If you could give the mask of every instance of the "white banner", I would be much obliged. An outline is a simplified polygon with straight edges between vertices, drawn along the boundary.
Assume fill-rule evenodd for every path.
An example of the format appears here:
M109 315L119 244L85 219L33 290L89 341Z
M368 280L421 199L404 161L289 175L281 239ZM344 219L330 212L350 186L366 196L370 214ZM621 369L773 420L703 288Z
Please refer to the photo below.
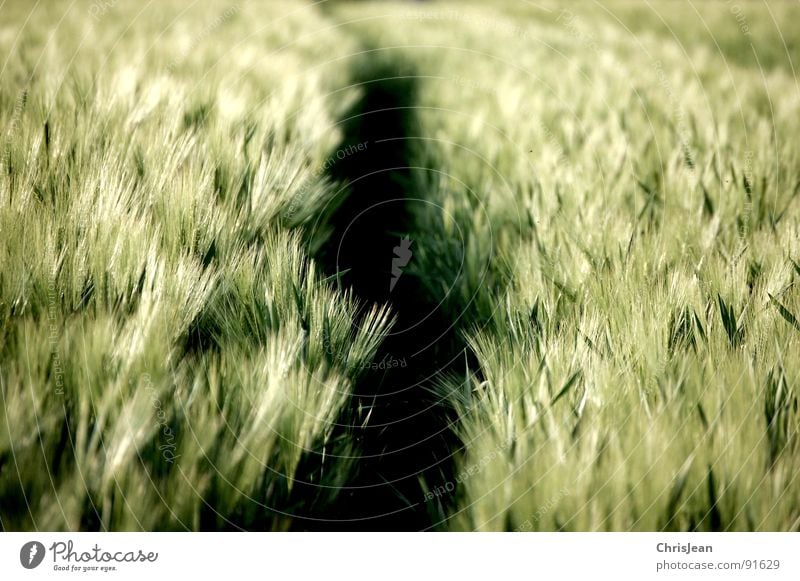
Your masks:
M201 579L238 579L258 574L260 579L318 579L326 581L456 579L502 580L511 579L690 579L800 580L800 535L789 533L520 533L342 533L0 533L0 579L97 579L120 580L162 579L187 575Z

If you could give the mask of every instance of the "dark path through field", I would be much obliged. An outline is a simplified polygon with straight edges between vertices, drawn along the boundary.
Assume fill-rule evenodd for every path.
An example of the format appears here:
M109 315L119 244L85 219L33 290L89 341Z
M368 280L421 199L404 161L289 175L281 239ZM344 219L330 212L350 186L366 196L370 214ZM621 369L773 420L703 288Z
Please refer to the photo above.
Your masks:
M362 418L369 414L368 425L343 428L356 436L362 456L358 463L355 478L344 490L339 505L331 508L328 528L336 530L421 530L446 518L443 505L453 500L453 496L426 501L423 481L430 488L453 481L452 455L460 448L449 425L448 413L429 389L442 372L455 373L450 364L460 360L463 374L462 344L448 321L440 316L434 297L426 296L422 286L403 259L413 264L415 243L410 213L414 204L424 204L423 194L411 191L412 148L420 142L404 138L415 134L415 78L411 72L398 72L398 65L369 65L361 80L364 97L345 118L343 148L363 143L366 148L334 164L331 177L349 183L345 199L332 220L335 232L318 258L330 275L340 273L340 284L351 289L364 303L390 303L398 321L373 361L387 367L367 371L356 387L351 409L361 409ZM402 250L395 251L405 234L410 234L410 256Z

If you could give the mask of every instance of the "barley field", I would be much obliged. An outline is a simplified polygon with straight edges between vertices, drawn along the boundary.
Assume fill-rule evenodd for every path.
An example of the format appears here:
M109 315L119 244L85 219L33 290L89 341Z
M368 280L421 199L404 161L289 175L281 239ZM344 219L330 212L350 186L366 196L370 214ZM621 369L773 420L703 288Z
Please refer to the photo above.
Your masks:
M800 5L790 0L435 1L227 1L0 0L0 526L4 531L97 530L800 531L800 82Z

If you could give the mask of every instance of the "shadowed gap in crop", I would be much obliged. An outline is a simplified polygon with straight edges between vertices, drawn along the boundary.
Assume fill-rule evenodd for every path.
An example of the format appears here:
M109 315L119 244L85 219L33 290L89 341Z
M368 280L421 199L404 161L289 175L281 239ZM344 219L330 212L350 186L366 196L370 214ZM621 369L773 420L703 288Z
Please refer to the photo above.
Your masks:
M365 370L354 390L351 406L338 428L356 439L360 452L355 477L343 488L339 503L328 510L326 525L300 521L302 527L342 530L422 530L444 520L456 493L430 501L425 491L454 480L452 456L460 447L451 430L449 412L429 390L443 373L464 373L463 343L420 280L402 267L413 258L415 238L412 204L424 204L425 193L411 190L411 174L420 140L406 138L419 135L415 114L417 82L412 70L394 59L375 56L372 52L356 77L364 95L343 120L343 146L365 144L364 148L344 156L329 168L330 178L348 185L330 223L334 233L316 257L328 273L365 303L390 304L398 320L374 359L378 368Z

